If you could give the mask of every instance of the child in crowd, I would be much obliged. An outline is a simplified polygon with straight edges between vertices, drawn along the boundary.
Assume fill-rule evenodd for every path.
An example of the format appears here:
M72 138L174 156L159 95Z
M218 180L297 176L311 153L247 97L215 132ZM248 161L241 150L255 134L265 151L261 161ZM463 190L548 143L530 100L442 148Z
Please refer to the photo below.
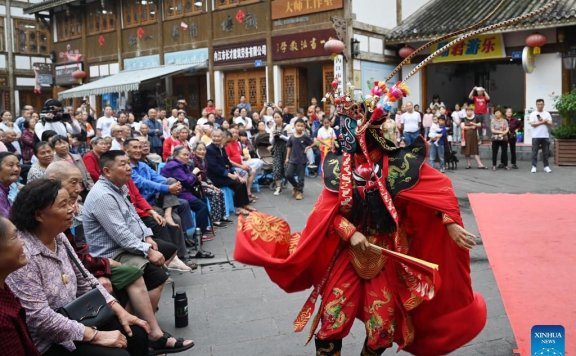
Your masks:
M307 157L306 153L312 149L314 142L309 136L305 134L305 123L301 118L295 121L295 132L288 140L287 145L286 166L287 164L286 177L287 179L293 187L293 195L296 200L303 200L303 193L305 174L305 169L307 161ZM296 175L298 179L294 179Z
M322 164L327 153L334 149L337 144L337 138L334 130L331 126L331 121L329 117L323 117L323 125L318 131L316 139L316 143L320 150L321 158L320 162Z
M430 139L430 150L429 163L433 168L437 155L440 161L440 172L445 173L445 159L444 144L446 140L446 120L444 116L441 117L433 119L433 123L430 129L429 137Z

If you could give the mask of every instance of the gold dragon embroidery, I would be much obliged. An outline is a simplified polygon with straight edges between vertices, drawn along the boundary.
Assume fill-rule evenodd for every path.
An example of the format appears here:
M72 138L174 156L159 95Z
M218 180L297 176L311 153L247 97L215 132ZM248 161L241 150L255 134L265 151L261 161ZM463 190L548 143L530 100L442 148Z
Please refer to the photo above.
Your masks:
M338 288L333 288L332 293L336 298L332 301L326 304L325 309L324 307L325 314L330 322L330 329L335 330L341 327L349 319L342 311L343 307L346 302L346 298L344 294L344 291Z

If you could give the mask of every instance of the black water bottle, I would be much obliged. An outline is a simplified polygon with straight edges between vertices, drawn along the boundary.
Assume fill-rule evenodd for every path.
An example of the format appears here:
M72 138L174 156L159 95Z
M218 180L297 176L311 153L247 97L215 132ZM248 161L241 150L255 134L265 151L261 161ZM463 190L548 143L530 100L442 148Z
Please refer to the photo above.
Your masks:
M187 296L185 291L180 290L175 292L174 298L175 320L175 327L180 328L188 326L188 305Z

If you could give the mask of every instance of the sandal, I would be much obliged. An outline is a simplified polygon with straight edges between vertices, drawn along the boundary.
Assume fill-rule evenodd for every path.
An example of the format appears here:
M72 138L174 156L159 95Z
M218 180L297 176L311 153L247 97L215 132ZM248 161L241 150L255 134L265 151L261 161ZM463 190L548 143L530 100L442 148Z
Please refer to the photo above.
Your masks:
M164 331L162 336L158 340L154 341L149 340L148 344L149 346L149 355L157 355L167 353L178 353L187 350L191 348L195 345L193 341L189 345L184 345L185 339L181 338L177 338L173 337L169 332ZM177 340L173 347L167 347L168 339L172 337Z
M222 223L233 223L234 221L230 219L226 218L224 218L220 220Z
M464 169L471 169L471 166L468 166Z
M215 256L214 254L208 251L200 250L195 254L194 258L214 258Z
M244 209L249 211L250 212L254 212L258 210L250 206L245 206Z

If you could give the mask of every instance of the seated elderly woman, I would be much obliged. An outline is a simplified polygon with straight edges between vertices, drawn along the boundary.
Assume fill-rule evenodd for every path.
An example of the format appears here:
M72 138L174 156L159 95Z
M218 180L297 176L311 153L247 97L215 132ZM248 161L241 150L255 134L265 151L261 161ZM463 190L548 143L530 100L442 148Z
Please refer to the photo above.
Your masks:
M25 313L20 302L11 291L5 282L6 277L11 273L27 264L27 259L24 253L22 240L18 238L15 226L6 218L0 217L0 331L0 342L4 351L8 352L12 355L26 355L35 356L40 355L37 350L33 342L27 327L25 317Z
M11 211L11 219L16 227L23 242L28 264L11 274L7 279L8 286L20 300L26 312L27 324L38 352L47 355L148 355L147 332L150 331L148 323L127 312L85 268L79 270L76 256L68 253L72 248L63 233L72 223L73 209L67 190L58 182L45 179L40 179L26 185L17 196ZM54 311L68 304L80 296L92 290L94 285L102 293L115 315L112 321L97 331Z
M223 135L221 130L213 130L212 137L213 142L207 146L206 158L207 176L215 186L220 188L227 187L233 190L234 194L234 205L236 208L236 214L248 215L250 211L256 210L248 204L250 203L246 184L246 180L232 170L232 166L224 148L224 142Z
M196 226L201 229L203 235L201 240L205 241L213 239L210 235L205 235L209 224L208 208L205 202L195 195L197 189L201 189L200 183L197 176L193 174L189 165L190 161L190 151L187 145L174 148L172 155L173 158L168 161L161 171L162 176L168 178L172 178L178 181L182 184L182 189L178 195L178 198L188 201L190 208L195 214Z
M81 156L76 154L70 153L70 147L68 138L60 135L56 135L49 140L50 143L55 152L54 161L58 161L63 160L75 165L82 173L82 179L84 188L83 197L84 198L88 191L94 186L94 182L90 176L87 170L83 160Z
M81 174L78 168L63 161L51 163L46 172L46 177L52 180L59 181L68 192L71 201L75 207L75 219L72 225L75 229L66 229L64 233L84 266L91 272L111 294L114 290L115 295L123 305L129 303L130 307L138 317L149 322L151 332L147 335L150 342L150 348L157 353L164 352L176 352L183 351L195 345L191 340L176 339L161 329L156 318L145 284L142 271L135 267L120 263L111 258L91 256L89 252L89 246L81 239L77 238L79 225L76 218L81 214L81 205L77 202L82 188Z
M18 191L17 182L19 178L21 170L19 158L14 153L6 152L0 152L0 216L9 217L10 210L13 202Z
M54 156L54 152L52 148L48 142L41 141L37 143L34 147L34 154L38 160L33 164L28 173L27 182L30 182L37 179L45 177L45 171L48 166L53 160Z

